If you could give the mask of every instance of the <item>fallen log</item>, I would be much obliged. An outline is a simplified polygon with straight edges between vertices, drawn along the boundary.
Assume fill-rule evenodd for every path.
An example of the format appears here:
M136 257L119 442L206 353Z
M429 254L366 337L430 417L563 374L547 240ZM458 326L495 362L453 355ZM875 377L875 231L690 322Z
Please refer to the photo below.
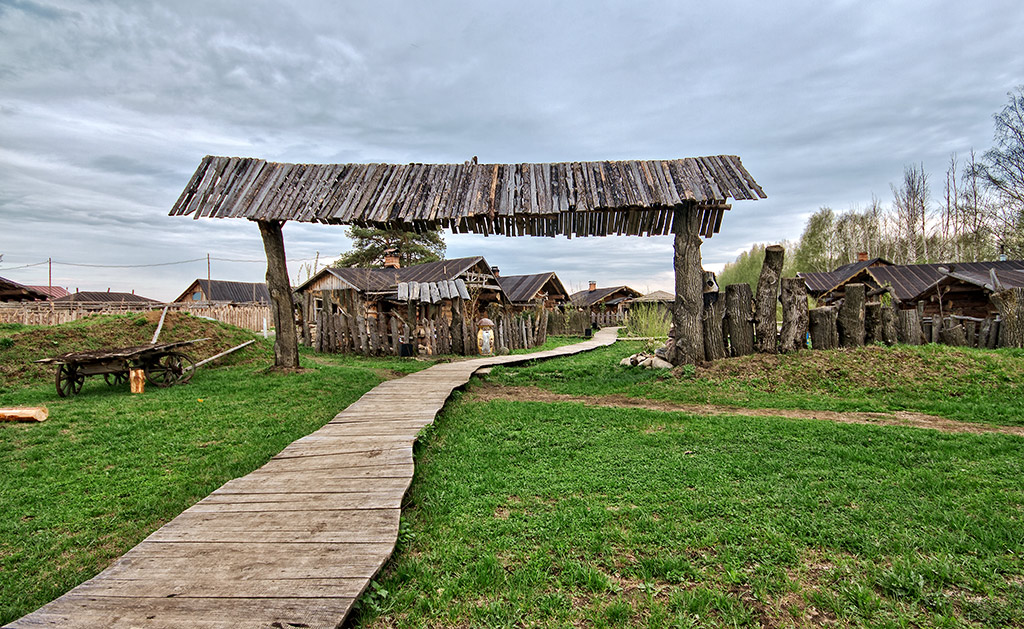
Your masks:
M20 408L0 408L0 421L41 422L48 418L48 409L45 407L22 407Z

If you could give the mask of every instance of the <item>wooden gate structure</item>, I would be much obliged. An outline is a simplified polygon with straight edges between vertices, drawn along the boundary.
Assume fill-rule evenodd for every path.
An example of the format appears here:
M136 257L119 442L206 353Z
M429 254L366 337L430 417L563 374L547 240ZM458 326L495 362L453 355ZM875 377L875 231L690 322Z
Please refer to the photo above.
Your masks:
M268 260L267 282L271 295L277 335L275 341L275 364L288 369L298 365L298 338L292 325L293 307L285 260L282 226L287 220L415 230L451 229L455 233L544 236L674 235L676 300L674 312L676 363L704 361L703 282L700 254L701 238L709 238L719 231L730 200L753 200L767 197L736 156L712 156L669 160L499 164L403 164L287 164L251 158L205 156L170 212L172 216L249 219L258 223Z

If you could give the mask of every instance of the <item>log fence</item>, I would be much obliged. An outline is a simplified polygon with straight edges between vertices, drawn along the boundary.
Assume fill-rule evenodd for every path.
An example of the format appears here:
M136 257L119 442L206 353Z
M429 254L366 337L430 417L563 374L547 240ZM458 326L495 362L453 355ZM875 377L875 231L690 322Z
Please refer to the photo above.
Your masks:
M269 307L258 304L219 304L206 302L174 303L166 304L162 303L128 304L104 302L71 302L64 304L53 302L36 303L0 304L0 323L13 323L27 325L58 325L75 321L85 317L99 314L110 315L139 313L162 309L167 306L171 311L185 313L207 318L255 331L273 327Z

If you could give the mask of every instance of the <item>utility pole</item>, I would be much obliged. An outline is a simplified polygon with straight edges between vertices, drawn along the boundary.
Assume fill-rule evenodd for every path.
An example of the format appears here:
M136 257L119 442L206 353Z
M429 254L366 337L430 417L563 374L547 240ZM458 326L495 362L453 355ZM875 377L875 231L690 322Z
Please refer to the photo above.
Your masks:
M52 298L52 257L48 259L48 287L50 290L50 294Z
M211 280L211 270L210 255L208 252L207 257L207 263L208 271L207 275L208 283L208 287Z

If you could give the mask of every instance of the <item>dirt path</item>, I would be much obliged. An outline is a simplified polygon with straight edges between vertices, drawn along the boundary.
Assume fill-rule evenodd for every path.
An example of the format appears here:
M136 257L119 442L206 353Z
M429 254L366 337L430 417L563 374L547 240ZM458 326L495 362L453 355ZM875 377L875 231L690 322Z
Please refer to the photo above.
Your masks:
M1024 437L1024 427L998 426L957 421L921 413L898 411L893 413L843 412L792 409L754 409L720 405L685 404L670 401L628 397L623 395L589 396L578 396L554 393L535 387L504 387L484 382L474 388L468 399L475 401L506 400L511 401L562 402L578 402L586 405L619 408L637 408L670 412L682 412L704 415L734 415L776 417L792 419L811 419L844 423L910 427L930 429L948 433L967 433L976 434L997 433Z

